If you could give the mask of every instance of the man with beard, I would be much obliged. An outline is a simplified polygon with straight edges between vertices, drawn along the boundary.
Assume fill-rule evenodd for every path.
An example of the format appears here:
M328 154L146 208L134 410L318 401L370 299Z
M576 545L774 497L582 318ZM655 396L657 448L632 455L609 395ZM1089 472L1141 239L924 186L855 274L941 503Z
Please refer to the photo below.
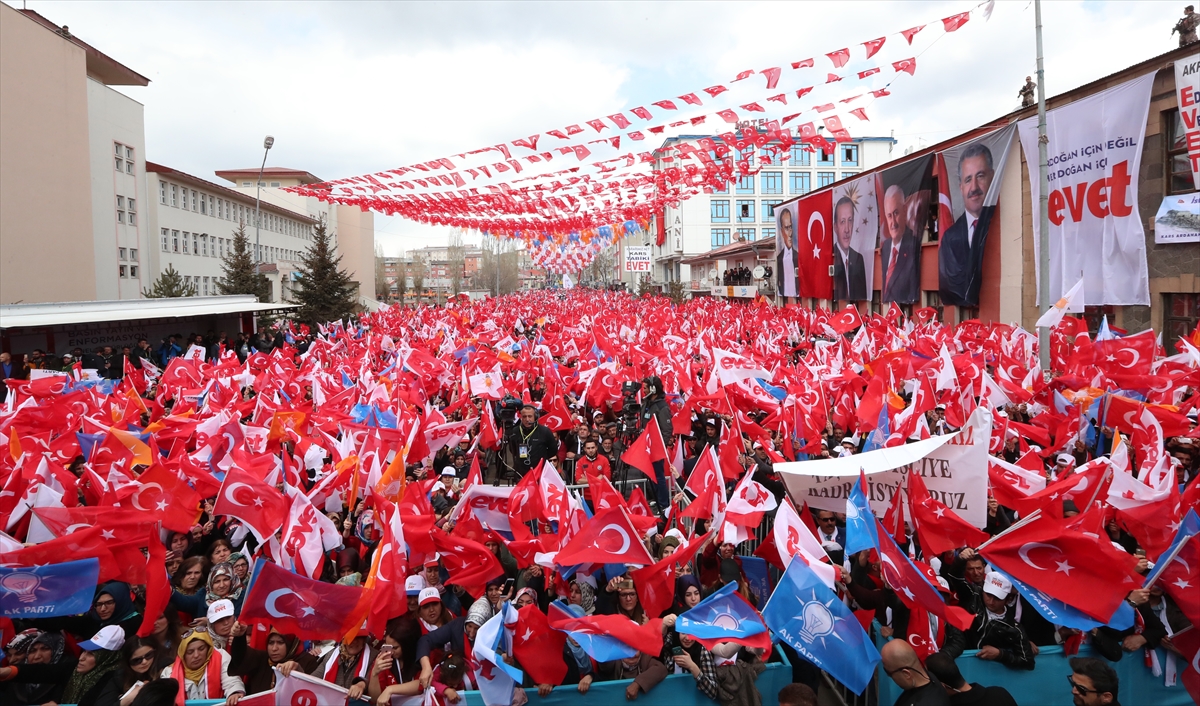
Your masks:
M938 248L940 297L943 305L974 307L978 305L981 280L982 259L988 227L995 207L983 205L994 178L993 156L987 146L976 142L965 149L958 165L959 188L964 202L964 212L946 232Z
M868 299L866 288L865 262L862 254L850 247L856 210L854 203L849 197L841 197L834 206L834 227L836 238L836 246L834 254L834 292L836 300L862 301Z

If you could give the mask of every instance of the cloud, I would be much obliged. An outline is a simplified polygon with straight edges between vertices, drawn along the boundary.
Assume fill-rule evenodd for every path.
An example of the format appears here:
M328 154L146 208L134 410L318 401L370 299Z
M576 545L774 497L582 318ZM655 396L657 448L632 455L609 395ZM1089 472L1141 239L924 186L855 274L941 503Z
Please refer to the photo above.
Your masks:
M148 158L210 179L215 170L256 165L263 134L277 137L268 163L304 169L328 179L358 175L508 141L730 80L739 70L779 66L888 34L887 53L905 51L897 31L971 8L972 2L651 3L647 2L498 3L49 2L30 0L29 7L153 80L149 87L119 89L145 104ZM848 122L853 135L896 134L899 147L928 145L993 120L1017 106L1016 90L1035 69L1033 3L999 2L989 24L978 17L919 54L917 76L896 79L890 96L867 107L870 123ZM1182 7L1179 2L1075 2L1044 2L1046 84L1052 96L1175 47L1169 32ZM448 231L377 216L378 238L388 252L443 242Z

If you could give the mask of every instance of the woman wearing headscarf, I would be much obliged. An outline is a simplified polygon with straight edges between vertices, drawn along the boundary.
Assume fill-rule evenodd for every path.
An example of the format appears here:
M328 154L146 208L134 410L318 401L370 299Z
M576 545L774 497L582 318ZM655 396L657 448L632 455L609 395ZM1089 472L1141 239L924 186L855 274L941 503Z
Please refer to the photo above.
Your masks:
M120 649L124 642L124 633L119 625L104 627L89 640L79 644L83 651L78 659L63 656L64 642L62 636L56 633L44 633L34 640L26 663L16 667L0 668L0 680L15 681L13 693L16 705L58 702L92 706L117 702L119 695L119 683L114 678L121 661ZM40 648L36 657L33 653L41 645L51 652L50 662L43 662Z
M243 584L247 583L250 570L250 562L246 555L240 552L235 552L227 559L233 567L235 575L241 580Z
M209 575L205 591L190 596L182 594L177 591L172 591L171 604L177 609L197 617L206 617L209 605L219 600L228 599L233 603L236 612L240 612L244 590L241 580L237 576L231 564L224 562L213 567Z
M702 600L702 593L699 581L694 575L682 575L676 579L675 602L666 614L679 615L694 607Z
M142 617L133 604L129 584L113 580L100 588L89 614L97 623L94 632L111 625L120 625L126 638L135 634L142 623ZM81 634L91 634L87 630Z
M256 694L274 688L275 682L274 668L279 667L285 674L296 668L307 673L316 666L317 658L304 650L302 642L295 635L285 635L272 628L269 632L265 651L249 647L246 633L249 627L236 621L233 627L229 653L231 659L230 674L242 678L248 693Z
M585 615L592 615L595 611L595 595L596 587L594 584L594 579L585 576L577 578L570 583L570 588L569 603L578 605L582 608Z
M230 656L222 650L213 648L211 638L205 630L191 630L184 634L177 650L177 657L173 665L163 670L161 677L176 679L180 685L180 694L187 700L207 700L224 698L229 706L233 706L245 693L245 686L241 679L229 674Z

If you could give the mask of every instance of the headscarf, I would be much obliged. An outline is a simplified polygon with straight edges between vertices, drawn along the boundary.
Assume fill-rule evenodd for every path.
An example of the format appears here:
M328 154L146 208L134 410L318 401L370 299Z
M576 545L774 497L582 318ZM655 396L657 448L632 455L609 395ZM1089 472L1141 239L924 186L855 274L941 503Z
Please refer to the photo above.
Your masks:
M214 566L209 575L206 587L206 603L210 604L218 600L225 599L236 602L241 596L243 589L241 581L233 570L232 564L228 562L223 562ZM213 584L215 579L223 575L229 576L231 580L231 588L229 593L224 596L218 596L213 591Z
M230 555L227 561L231 566L235 566L239 560L245 560L249 563L251 563L246 555L241 552L235 552Z
M205 677L208 663L212 658L215 649L210 635L207 631L196 630L182 640L178 648L177 653L185 676L187 680L197 684ZM196 669L188 668L185 658L186 651L191 642L199 640L207 644L209 648L208 657L202 665Z
M108 620L101 620L98 615L94 606L91 611L91 616L98 621L101 627L119 624L137 615L137 613L130 596L130 589L128 584L117 581L113 581L106 584L97 592L96 597L106 594L112 597L114 601L114 610Z
M697 578L693 575L684 575L676 578L675 602L673 609L678 615L690 609L685 602L685 593L689 587L694 587L700 592L703 599L703 591Z
M657 550L658 559L661 560L664 556L666 550L671 547L680 547L680 540L674 536L666 535L662 540Z
M533 601L535 606L538 602L538 598L537 591L530 587L524 587L517 592L513 599L513 605L515 606L519 598L523 595L529 595Z
M592 615L595 609L595 588L590 584L581 580L574 581L580 592L580 606L586 615Z
M272 627L269 631L268 636L269 641L271 634L277 634L284 640L287 648L284 658L277 663L271 664L280 664L292 660L299 655L303 648L302 642L298 639L296 635L282 633Z
M9 653L25 653L31 645L33 640L41 634L41 631L35 628L30 628L18 634L4 647L5 651Z
M485 595L473 602L468 611L465 622L473 623L477 626L481 626L489 620L495 614L495 610L491 603L486 596Z
M45 703L58 684L52 683L14 683L12 688L18 702L36 704ZM28 649L32 649L35 645L44 644L49 648L52 654L49 664L57 664L63 656L66 641L60 632L39 632L28 643Z
M77 671L72 673L68 680L61 700L66 703L77 703L106 676L118 668L121 658L121 652L112 650L94 650L90 652L95 656L95 665L91 670L81 673Z

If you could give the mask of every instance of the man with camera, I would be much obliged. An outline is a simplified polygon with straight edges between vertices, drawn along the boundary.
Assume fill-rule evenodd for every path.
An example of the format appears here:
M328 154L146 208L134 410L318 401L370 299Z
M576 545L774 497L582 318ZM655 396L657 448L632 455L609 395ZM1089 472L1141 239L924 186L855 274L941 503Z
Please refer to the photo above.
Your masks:
M553 432L546 426L538 423L538 409L532 405L526 404L520 410L519 421L507 435L507 443L512 459L512 467L518 477L522 477L531 470L537 467L540 461L553 459L557 455L558 441Z
M662 381L658 376L651 376L644 379L642 383L642 406L639 422L640 429L645 429L653 416L657 421L658 427L662 435L664 445L668 450L671 448L673 432L671 418L671 411L666 401ZM666 460L653 461L656 500L661 513L669 507L669 493L666 481Z

